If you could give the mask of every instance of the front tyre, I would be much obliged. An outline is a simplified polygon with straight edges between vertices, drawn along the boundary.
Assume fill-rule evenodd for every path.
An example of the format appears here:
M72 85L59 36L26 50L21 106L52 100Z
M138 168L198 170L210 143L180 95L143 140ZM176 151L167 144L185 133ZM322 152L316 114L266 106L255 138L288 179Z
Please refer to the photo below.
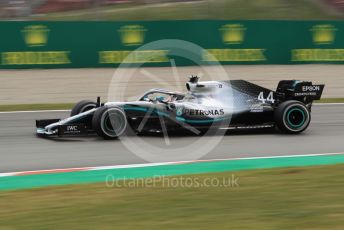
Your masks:
M276 109L274 113L274 116L276 124L279 129L280 130L285 133L292 134L297 134L303 132L309 125L311 118L310 112L306 106L302 103L298 101L287 101L280 104Z
M95 130L97 134L105 139L115 139L117 138L124 133L126 129L128 124L125 113L124 112L121 108L117 107L109 107L103 106L105 107L101 107L97 110L95 112L92 119L92 126L94 130Z
M72 108L70 116L74 116L78 114L82 113L97 107L97 103L93 101L89 100L83 100L79 102Z

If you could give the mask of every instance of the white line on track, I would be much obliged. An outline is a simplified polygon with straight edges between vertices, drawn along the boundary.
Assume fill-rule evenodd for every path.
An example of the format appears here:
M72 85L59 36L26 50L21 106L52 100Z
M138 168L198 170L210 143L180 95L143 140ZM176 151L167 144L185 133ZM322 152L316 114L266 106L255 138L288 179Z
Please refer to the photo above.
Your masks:
M43 113L58 112L68 112L72 110L37 110L35 111L12 111L0 112L0 114L8 114L23 113Z
M319 106L330 105L328 106L333 105L344 105L344 103L314 103L313 106Z
M22 175L39 174L43 174L63 172L88 171L102 170L113 169L136 168L151 167L167 165L185 164L192 163L206 162L227 161L247 160L262 159L267 159L286 158L309 157L319 156L340 155L344 154L344 152L340 152L338 153L327 153L311 154L289 155L268 156L256 157L252 157L221 159L198 160L188 161L163 162L159 163L149 163L137 164L121 165L107 166L85 167L72 168L56 169L40 170L28 171L12 172L4 173L0 173L0 177L5 177Z

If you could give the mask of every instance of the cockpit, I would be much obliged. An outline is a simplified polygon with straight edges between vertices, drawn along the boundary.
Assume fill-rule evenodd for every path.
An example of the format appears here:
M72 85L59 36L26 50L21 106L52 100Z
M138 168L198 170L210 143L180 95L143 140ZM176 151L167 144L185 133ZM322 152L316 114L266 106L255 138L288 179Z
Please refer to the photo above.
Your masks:
M183 93L165 90L163 89L153 89L148 91L144 94L144 95L140 97L139 101L144 101L153 102L157 101L167 103L178 101L183 99L185 95Z
M221 82L215 81L208 81L198 82L198 78L194 78L193 81L186 83L187 92L184 93L162 89L152 89L148 91L141 97L140 97L139 101L156 102L167 103L165 104L176 102L186 102L207 105L215 105L219 103L223 103L224 101L228 101L231 96L231 90L226 85Z

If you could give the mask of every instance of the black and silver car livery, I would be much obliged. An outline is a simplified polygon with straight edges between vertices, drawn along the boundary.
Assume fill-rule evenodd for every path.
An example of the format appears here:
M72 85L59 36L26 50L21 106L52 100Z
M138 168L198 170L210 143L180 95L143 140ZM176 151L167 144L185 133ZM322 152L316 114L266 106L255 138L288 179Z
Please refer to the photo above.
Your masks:
M85 100L76 104L72 110L70 117L65 119L36 120L37 134L43 136L63 136L86 135L90 133L95 133L106 139L114 139L129 132L141 133L148 132L162 132L165 128L168 132L173 130L191 132L198 134L205 130L215 129L246 128L256 128L277 127L281 132L295 134L303 132L308 126L311 120L311 109L313 100L319 100L325 85L314 85L309 81L287 80L280 81L275 91L260 86L244 80L218 81L199 81L198 77L191 77L186 86L187 91L183 93L161 89L153 89L148 91L136 101L128 102L108 102L103 105L98 97L97 102Z

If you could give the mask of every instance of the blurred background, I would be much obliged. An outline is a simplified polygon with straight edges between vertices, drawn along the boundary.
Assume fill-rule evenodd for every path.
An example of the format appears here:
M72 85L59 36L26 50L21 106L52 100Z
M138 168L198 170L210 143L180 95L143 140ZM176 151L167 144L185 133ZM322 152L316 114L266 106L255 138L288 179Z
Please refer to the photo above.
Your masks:
M156 20L165 19L169 20L176 19L342 19L344 15L344 1L338 0L0 0L0 18L3 20Z
M145 44L164 39L177 39L191 42L198 45L216 57L231 77L249 80L270 88L275 88L278 79L298 79L326 83L326 88L323 96L327 98L344 98L344 80L341 76L344 70L344 25L342 21L344 17L344 1L338 0L0 0L0 70L0 104L72 103L85 98L94 98L94 94L107 98L107 90L115 68L119 66L128 54ZM159 59L151 62L150 57L137 55L140 60L132 60L131 64L145 63L144 67L151 67L148 72L165 80L169 79L172 89L183 84L188 75L200 73L193 63L187 62L183 59L163 53L158 53ZM140 72L136 74L139 79L144 79L150 83L140 84L133 92L138 93L148 88L157 87L156 83ZM174 86L170 61L173 57L183 79ZM199 54L201 65L207 65L210 60ZM155 55L155 51L150 50L144 54ZM49 87L55 85L54 91Z
M344 0L0 0L0 111L54 110L70 109L77 101L99 97L104 101L108 100L109 85L115 90L126 87L126 98L141 94L151 88L165 88L178 90L184 86L188 76L196 74L206 80L205 68L212 74L213 68L220 67L209 64L214 56L231 78L243 79L274 90L281 79L307 80L326 85L322 102L344 102ZM0 175L0 219L0 229L109 229L114 227L124 229L159 229L198 225L198 229L292 229L295 225L299 229L342 229L344 216L343 187L343 163L324 167L275 169L259 171L244 171L237 174L240 179L240 188L230 189L218 187L204 189L192 188L157 189L153 188L133 189L124 187L113 189L106 188L104 183L53 187L12 192L2 192L1 187L11 186L7 177ZM94 139L64 141L39 139L34 134L34 120L70 116L68 111L17 113L0 113L0 173L42 170L49 174L48 170L97 166L145 163L118 142L107 142ZM343 153L344 107L339 105L320 105L315 107L312 125L308 135L290 136L271 134L228 135L206 158L210 159L222 159L244 157L252 158L285 155L331 153ZM177 39L199 45L198 61L193 63L177 56L169 55L173 49L166 48L138 50L145 44L166 39ZM145 64L135 72L132 79L111 85L115 71L133 68L117 68L132 50L137 52L128 64ZM23 185L34 186L35 177L14 178L14 190ZM69 179L67 172L60 177L42 177L44 185L53 182L64 184L63 176ZM228 178L232 176L228 173L218 174L204 174L203 177ZM191 139L177 138L176 151ZM77 173L84 183L95 177ZM148 143L160 145L160 140L149 136ZM314 164L323 164L326 160L321 158ZM212 55L204 55L203 49ZM177 81L175 75L182 76Z

